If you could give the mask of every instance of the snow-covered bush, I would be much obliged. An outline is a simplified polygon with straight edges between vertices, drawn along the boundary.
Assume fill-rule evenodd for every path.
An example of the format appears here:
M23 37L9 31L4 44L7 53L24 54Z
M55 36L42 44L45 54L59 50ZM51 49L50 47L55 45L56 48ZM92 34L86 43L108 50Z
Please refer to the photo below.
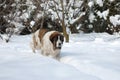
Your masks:
M5 33L5 29L6 29L8 25L14 25L16 29L15 28L15 33L20 34L28 34L35 31L39 28L41 28L45 18L47 19L51 18L51 21L47 21L48 23L52 23L52 25L53 29L56 29L55 25L53 23L58 23L57 27L58 26L61 26L64 32L65 30L67 34L72 33L77 33L81 30L87 33L95 31L96 32L107 32L112 34L115 32L119 32L120 20L120 1L118 0L1 0L0 3L0 33ZM36 27L38 28L35 29L35 26Z
M120 14L120 1L116 0L90 0L92 1L88 2L89 10L89 20L93 27L93 31L98 32L107 32L111 34L112 34L117 31L119 30L115 30L120 28L120 27L117 26L120 26L119 22L120 20L119 21L120 16L119 18Z

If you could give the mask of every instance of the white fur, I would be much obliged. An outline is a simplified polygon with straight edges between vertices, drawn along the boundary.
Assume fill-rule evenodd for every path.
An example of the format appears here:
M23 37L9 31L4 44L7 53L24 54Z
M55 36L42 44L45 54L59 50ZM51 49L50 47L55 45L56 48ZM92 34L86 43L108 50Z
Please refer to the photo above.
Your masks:
M35 50L39 50L41 48L41 44L40 40L38 36L39 34L39 30L38 30L33 34L32 39L31 46L34 53L35 53ZM35 42L39 43L37 44L39 45L35 45L34 41ZM35 39L34 40L34 38L35 38Z
M60 54L60 50L59 49L57 50L53 50L53 45L50 40L49 38L51 34L55 32L56 31L52 31L48 32L44 35L43 40L43 45L41 46L41 50L43 55L50 55L54 58L58 58Z
M39 30L36 30L38 31L34 34L35 36L36 42L38 43L37 48L38 50L41 46L41 43L39 37L38 38L39 32Z
M62 46L62 41L60 40L60 36L58 36L58 41L57 39L56 47L61 47ZM60 43L61 45L59 45Z

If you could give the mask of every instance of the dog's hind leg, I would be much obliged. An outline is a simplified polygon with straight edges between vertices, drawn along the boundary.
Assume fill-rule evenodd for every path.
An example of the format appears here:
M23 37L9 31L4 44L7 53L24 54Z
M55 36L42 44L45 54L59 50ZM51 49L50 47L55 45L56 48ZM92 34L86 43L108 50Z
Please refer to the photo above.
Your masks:
M30 45L32 49L32 50L35 54L35 49L33 41L32 43L31 41Z
M33 35L31 45L32 50L35 54L35 51L37 44L35 37L35 35Z

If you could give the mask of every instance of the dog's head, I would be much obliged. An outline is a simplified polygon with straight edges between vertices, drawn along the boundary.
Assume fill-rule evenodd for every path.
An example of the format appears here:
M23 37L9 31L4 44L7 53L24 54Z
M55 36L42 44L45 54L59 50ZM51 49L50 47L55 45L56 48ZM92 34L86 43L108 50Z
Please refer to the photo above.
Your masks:
M64 36L58 32L57 31L55 32L52 34L51 33L50 40L52 42L54 50L57 49L61 49L64 41Z

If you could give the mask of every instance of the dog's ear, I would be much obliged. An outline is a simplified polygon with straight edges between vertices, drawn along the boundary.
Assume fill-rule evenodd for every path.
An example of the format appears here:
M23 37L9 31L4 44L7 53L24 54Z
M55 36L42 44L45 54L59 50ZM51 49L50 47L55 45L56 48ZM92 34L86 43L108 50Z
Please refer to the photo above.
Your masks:
M59 32L54 32L50 37L50 41L53 43L57 38L57 37L59 34Z
M57 39L56 35L51 35L50 37L50 41L53 43L55 43L55 42Z

